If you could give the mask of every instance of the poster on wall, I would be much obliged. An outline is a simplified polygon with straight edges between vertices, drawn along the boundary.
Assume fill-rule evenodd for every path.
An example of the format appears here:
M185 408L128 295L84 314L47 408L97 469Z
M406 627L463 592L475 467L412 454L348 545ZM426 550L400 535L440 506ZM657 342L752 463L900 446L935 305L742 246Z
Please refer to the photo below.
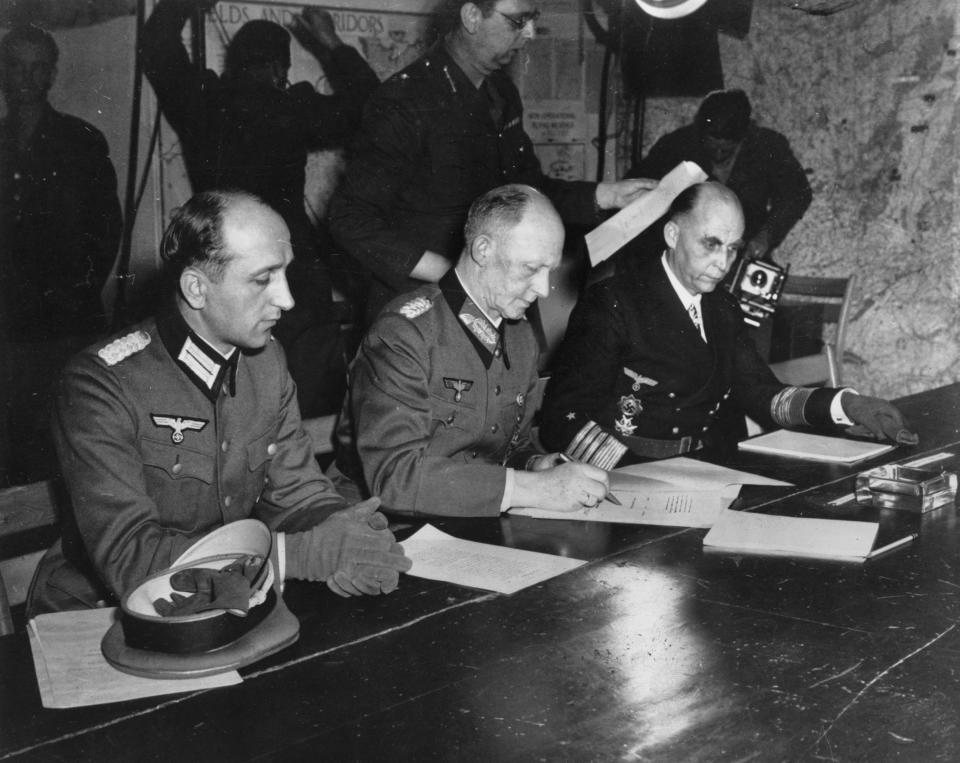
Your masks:
M524 97L524 127L536 147L543 171L551 177L569 180L583 180L588 170L587 163L588 130L595 121L587 113L585 90L585 52L571 40L555 34L553 21L548 17L537 29L538 37L528 44L517 67L517 79Z

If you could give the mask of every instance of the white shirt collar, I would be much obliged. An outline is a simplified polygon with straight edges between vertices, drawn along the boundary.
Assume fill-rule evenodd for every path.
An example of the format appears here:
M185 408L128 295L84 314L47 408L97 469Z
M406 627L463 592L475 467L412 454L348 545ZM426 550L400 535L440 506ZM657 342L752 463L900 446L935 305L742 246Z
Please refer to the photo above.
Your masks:
M503 320L501 316L494 320L481 305L471 292L458 271L455 268L454 271L458 279L466 294L474 304L495 328L499 328L500 324Z
M689 311L691 305L696 305L700 311L702 294L692 295L689 292L673 272L667 260L667 254L665 250L661 258L662 265L667 275L669 281L681 302L685 310Z

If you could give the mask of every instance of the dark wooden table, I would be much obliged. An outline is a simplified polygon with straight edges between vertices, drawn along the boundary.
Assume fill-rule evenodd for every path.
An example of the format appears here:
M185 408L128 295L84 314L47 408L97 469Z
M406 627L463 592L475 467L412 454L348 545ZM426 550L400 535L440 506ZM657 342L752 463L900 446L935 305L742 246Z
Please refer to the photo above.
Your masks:
M591 564L508 597L409 577L391 596L343 600L316 584L291 584L286 599L303 624L299 643L247 669L242 686L75 710L42 710L27 639L23 633L0 638L0 758L40 760L653 760L683 761L824 760L955 760L960 754L960 532L953 506L922 516L845 505L830 507L829 500L850 492L856 470L949 450L948 469L960 468L960 384L901 400L921 434L921 444L851 468L744 455L730 465L795 482L796 488L745 488L736 507L768 512L882 521L878 544L919 529L921 539L911 547L863 565L703 554L704 531L525 519L435 521L444 530L461 537L589 559Z

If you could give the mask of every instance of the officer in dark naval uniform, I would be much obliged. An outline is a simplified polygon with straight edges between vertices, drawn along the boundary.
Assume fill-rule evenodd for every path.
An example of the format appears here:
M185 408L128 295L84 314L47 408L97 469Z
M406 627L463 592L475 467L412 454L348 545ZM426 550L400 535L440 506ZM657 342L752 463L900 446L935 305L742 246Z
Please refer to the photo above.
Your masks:
M167 567L198 538L227 523L254 515L275 531L281 577L323 580L339 595L390 592L410 563L392 537L376 498L349 508L317 466L310 441L301 424L294 386L271 332L282 312L293 305L284 274L292 258L289 232L282 218L258 198L239 192L204 192L177 210L162 243L162 256L176 296L173 308L115 340L91 347L72 360L65 371L54 416L53 433L73 509L64 519L62 538L45 556L32 586L29 613L114 603L146 577Z
M547 447L565 451L571 457L610 469L628 453L644 459L667 458L705 447L729 450L745 435L744 413L766 428L808 425L819 428L858 425L858 431L903 442L917 442L900 413L891 403L846 389L792 387L779 382L757 352L748 334L737 302L725 291L716 291L742 246L743 214L735 194L717 182L708 182L686 189L672 204L664 230L667 249L661 258L642 259L618 255L613 275L589 287L574 310L545 396L540 436Z
M353 415L352 443L342 443L336 460L339 471L383 498L385 508L399 512L469 516L493 515L517 505L571 510L597 504L607 492L608 479L605 471L583 464L567 463L557 454L543 454L530 443L530 425L538 403L537 341L524 314L537 299L549 295L549 272L559 265L565 231L549 199L529 186L513 185L490 190L471 206L466 227L466 245L455 268L436 285L426 285L390 303L367 334L352 368L348 415Z

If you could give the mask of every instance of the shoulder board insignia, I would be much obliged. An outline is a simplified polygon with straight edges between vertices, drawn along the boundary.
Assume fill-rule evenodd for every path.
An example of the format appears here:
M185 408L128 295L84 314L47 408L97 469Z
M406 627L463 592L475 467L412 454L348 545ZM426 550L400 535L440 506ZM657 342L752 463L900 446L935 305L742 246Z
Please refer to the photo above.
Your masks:
M430 299L423 297L418 297L409 301L399 308L398 312L409 319L413 319L423 314L431 309L433 303Z
M151 338L147 331L139 330L126 335L111 342L99 350L97 354L108 366L112 366L124 359L142 350L150 344Z

